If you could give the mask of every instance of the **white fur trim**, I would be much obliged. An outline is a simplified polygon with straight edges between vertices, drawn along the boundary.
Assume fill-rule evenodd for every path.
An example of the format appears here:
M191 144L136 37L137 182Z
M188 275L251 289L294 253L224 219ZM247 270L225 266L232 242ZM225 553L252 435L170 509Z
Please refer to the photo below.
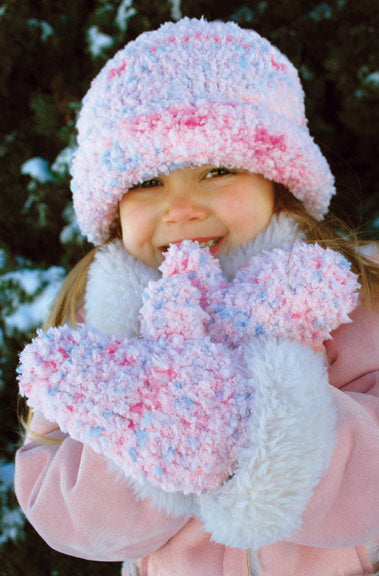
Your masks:
M324 356L296 342L272 339L255 338L246 345L245 355L254 396L248 440L240 452L234 476L222 486L199 497L199 501L205 530L209 531L215 541L229 546L256 549L289 537L293 531L301 526L301 520L306 504L329 465L336 441L335 426L336 417L328 384L328 377Z
M284 246L293 242L295 237L299 240L304 240L304 235L297 231L298 225L294 219L285 213L281 213L272 217L269 225L252 240L248 243L229 252L228 255L221 255L220 260L220 264L223 272L229 281L233 279L236 273L241 267L249 262L252 257L265 250L270 251Z
M138 335L139 331L138 313L142 305L142 294L149 281L158 279L160 275L158 271L149 267L137 260L127 252L121 241L116 241L102 247L97 253L94 261L89 269L85 299L86 323L90 328L113 334L117 336L130 337Z

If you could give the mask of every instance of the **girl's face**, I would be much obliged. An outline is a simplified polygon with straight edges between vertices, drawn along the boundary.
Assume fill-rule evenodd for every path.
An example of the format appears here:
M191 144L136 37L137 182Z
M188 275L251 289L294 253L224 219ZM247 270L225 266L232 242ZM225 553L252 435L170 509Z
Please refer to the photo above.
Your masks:
M125 194L120 203L120 215L123 243L129 253L151 267L158 267L163 260L163 255L169 245L186 239L195 240L210 247L211 253L216 257L251 240L268 225L274 210L274 191L273 184L261 175L252 174L243 170L204 165L199 167L190 167L173 171L168 174L144 182L132 188Z

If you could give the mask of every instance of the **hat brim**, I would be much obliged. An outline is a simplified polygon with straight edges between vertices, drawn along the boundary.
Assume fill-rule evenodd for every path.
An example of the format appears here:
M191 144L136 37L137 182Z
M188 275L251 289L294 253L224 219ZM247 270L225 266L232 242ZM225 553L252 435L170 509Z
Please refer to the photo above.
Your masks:
M106 239L113 222L117 218L119 201L131 186L161 174L192 165L212 164L245 169L253 173L262 174L268 179L284 185L299 199L303 201L306 208L316 219L321 219L327 210L331 197L335 193L334 179L327 162L305 126L301 126L262 103L240 102L209 102L192 106L175 107L125 120L116 127L106 127L102 133L93 133L80 147L74 159L73 172L75 183L75 208L80 226L91 242L98 243Z

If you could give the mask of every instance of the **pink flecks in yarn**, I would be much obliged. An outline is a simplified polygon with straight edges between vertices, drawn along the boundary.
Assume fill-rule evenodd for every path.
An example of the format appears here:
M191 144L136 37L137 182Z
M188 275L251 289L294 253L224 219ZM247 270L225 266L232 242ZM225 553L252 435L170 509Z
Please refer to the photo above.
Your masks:
M123 60L121 65L117 68L113 68L109 70L109 78L114 78L118 76L125 70L127 65L126 60Z
M204 126L206 123L207 118L204 116L197 116L194 114L191 116L184 116L182 119L181 124L189 127Z
M285 64L281 63L279 63L275 60L273 56L272 56L270 61L271 61L272 66L278 70L282 71L286 71L286 67Z
M265 154L270 150L275 149L279 150L282 152L286 152L285 136L282 134L277 135L275 134L270 134L266 128L262 127L258 127L254 135L254 141L256 145L254 152L256 155Z

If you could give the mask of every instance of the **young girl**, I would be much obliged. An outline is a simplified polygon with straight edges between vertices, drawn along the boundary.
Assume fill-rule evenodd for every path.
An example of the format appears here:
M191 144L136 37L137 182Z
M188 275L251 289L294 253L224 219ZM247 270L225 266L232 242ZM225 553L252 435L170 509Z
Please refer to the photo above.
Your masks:
M236 24L184 19L140 36L113 57L93 82L84 100L78 124L79 144L74 161L72 189L76 214L83 233L98 246L68 276L47 326L58 327L38 336L22 355L20 387L34 409L25 444L16 454L16 494L28 519L51 547L72 556L99 561L124 561L122 575L167 576L295 576L357 576L378 571L377 515L379 350L378 312L375 297L379 269L323 220L335 188L328 165L307 131L302 90L295 68L276 48L253 31L240 29ZM356 303L353 272L359 274L360 296Z

